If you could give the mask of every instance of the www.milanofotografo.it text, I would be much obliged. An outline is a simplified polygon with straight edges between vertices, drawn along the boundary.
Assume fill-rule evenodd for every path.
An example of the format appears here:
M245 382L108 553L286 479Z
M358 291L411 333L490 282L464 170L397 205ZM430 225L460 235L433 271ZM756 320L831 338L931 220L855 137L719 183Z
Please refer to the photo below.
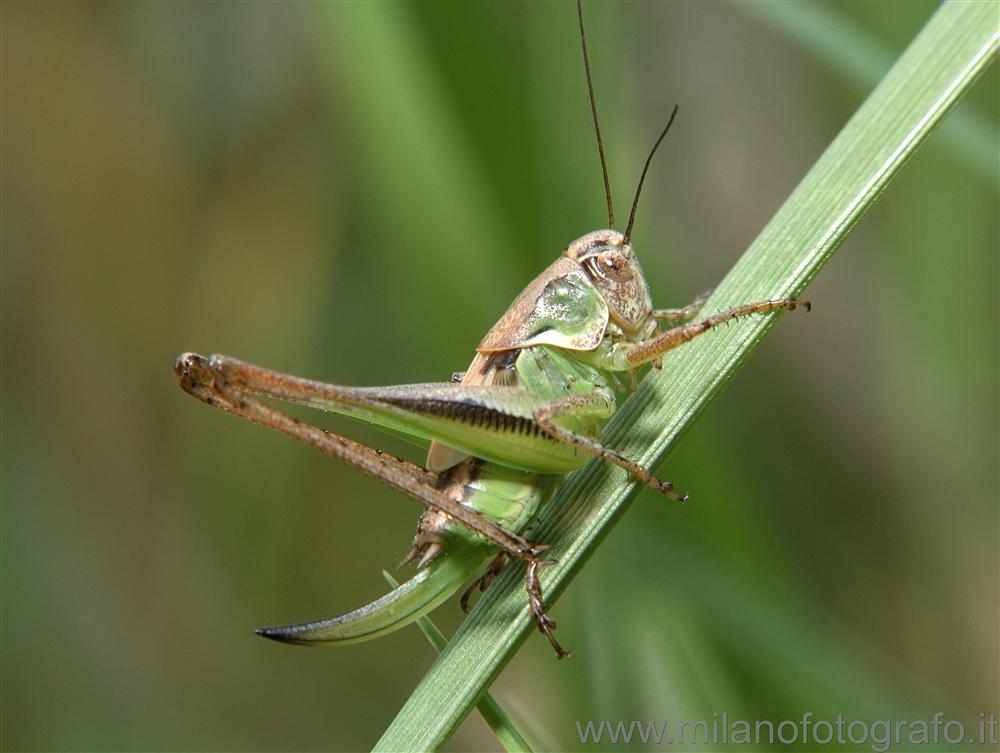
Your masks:
M997 712L982 712L971 724L948 716L939 710L928 719L902 720L873 720L847 719L842 713L833 718L818 718L810 711L797 720L756 720L732 719L726 712L713 714L711 719L689 720L588 720L575 722L580 744L625 744L640 742L645 745L757 745L768 744L833 746L842 745L868 745L874 753L886 753L897 747L956 745L1000 745Z

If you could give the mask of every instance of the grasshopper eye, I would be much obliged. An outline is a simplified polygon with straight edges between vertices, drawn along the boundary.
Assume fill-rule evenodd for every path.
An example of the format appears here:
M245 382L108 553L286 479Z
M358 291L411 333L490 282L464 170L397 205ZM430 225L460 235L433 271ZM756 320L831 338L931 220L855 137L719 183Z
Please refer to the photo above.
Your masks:
M623 254L615 252L609 252L611 253L603 254L600 258L600 263L607 269L616 271L622 269L627 263L627 261Z
M597 278L612 281L624 281L629 279L633 276L631 271L628 256L617 250L607 250L587 259L584 264L592 278Z

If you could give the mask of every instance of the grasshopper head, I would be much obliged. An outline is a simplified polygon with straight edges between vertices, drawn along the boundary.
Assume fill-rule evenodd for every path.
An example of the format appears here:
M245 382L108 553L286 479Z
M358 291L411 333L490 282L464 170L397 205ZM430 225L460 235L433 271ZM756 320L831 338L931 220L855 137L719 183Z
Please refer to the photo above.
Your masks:
M609 229L591 232L572 242L563 255L580 264L609 307L611 319L622 328L629 337L641 336L652 312L652 303L643 273L630 244L626 242L623 234L615 230Z

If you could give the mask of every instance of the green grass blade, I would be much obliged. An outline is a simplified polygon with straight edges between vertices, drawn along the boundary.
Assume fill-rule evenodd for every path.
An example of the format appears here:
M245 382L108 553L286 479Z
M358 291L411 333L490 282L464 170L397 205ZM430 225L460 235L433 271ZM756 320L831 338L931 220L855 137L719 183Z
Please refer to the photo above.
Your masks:
M711 311L752 300L798 294L819 270L898 171L993 59L998 39L998 11L995 3L947 2L937 12L850 121L714 293L706 308ZM520 568L509 568L489 589L374 748L379 751L430 750L439 747L457 727L533 628L526 606ZM667 358L663 371L652 373L609 425L604 441L651 466L660 460L775 322L764 318L748 320L690 344ZM619 470L594 462L575 474L557 494L532 537L539 541L558 542L553 554L560 564L545 570L543 582L550 603L562 591L627 507L638 488Z
M496 736L498 740L508 753L532 753L532 748L500 705L489 692L485 692L476 705L484 720ZM417 620L416 624L436 652L441 653L447 645L447 639L429 617L422 617ZM396 588L399 584L391 574L383 569L382 575L392 588Z

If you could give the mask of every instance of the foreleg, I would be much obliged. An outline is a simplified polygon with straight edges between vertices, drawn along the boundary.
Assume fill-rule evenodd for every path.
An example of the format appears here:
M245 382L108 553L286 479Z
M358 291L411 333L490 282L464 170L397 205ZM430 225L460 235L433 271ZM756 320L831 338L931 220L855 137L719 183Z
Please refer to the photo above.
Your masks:
M808 311L812 306L807 302L801 302L794 298L787 298L741 305L699 321L678 326L640 343L620 343L614 347L607 365L610 369L618 371L633 369L658 358L668 351L688 342L722 324L735 319L756 314L762 314L782 310L792 311L801 306Z

